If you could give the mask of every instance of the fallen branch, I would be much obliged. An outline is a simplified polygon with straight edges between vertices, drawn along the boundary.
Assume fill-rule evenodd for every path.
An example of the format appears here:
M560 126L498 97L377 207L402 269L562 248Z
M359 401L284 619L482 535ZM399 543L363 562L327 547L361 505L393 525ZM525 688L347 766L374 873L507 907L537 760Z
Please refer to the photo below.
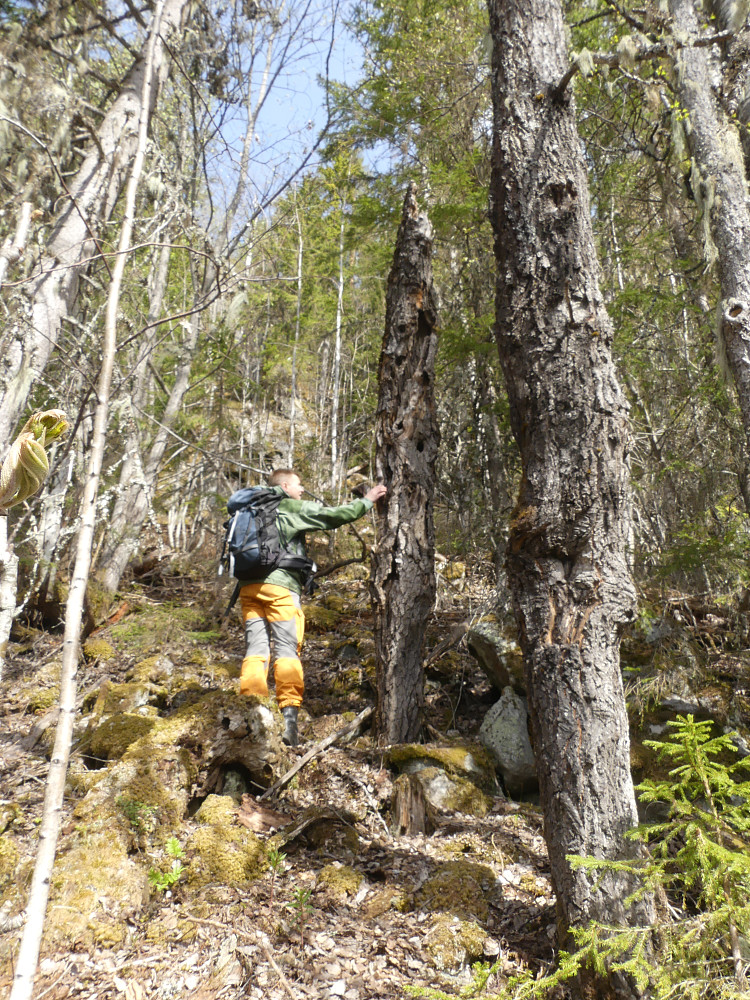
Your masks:
M353 731L363 722L371 716L374 709L370 706L365 709L353 720L341 729L330 735L321 741L309 751L287 772L276 782L258 797L257 802L267 798L282 788L312 759L339 739Z

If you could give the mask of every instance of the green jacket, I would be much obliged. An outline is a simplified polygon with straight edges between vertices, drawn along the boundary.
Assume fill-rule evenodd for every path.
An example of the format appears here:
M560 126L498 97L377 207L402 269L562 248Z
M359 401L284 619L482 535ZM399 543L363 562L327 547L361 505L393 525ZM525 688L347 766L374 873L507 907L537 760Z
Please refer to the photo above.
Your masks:
M296 554L305 555L305 533L309 531L322 530L331 530L358 519L373 507L373 502L366 499L357 499L348 504L336 507L326 507L314 502L287 498L282 500L278 508L276 521L282 546ZM299 595L302 591L304 580L299 572L278 568L266 576L258 579L240 581L240 585L263 582L286 588ZM284 492L281 487L274 487L279 494Z

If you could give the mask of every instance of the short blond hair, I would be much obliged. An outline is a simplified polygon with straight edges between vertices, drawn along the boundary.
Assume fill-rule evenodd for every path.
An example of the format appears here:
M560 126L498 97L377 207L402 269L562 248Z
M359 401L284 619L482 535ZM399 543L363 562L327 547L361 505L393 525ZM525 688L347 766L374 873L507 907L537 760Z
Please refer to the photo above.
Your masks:
M290 468L280 468L272 471L272 472L268 479L268 485L274 487L279 486L284 482L288 480L291 476L295 476L299 479L301 478L295 470Z

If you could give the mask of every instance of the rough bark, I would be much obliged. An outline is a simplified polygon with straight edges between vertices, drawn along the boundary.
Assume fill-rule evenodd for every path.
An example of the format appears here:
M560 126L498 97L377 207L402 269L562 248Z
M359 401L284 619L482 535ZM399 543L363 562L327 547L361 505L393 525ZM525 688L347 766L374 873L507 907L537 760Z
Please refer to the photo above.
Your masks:
M717 328L728 366L736 386L748 451L750 455L750 206L744 159L739 132L722 108L714 86L717 75L713 49L694 44L701 39L701 31L694 0L670 0L669 7L673 20L673 32L691 42L675 53L675 84L680 104L689 113L689 126L686 130L687 141L695 166L691 182L696 198L710 226L706 241L707 260L716 260L721 289L721 300L718 305Z
M558 0L489 0L493 53L494 134L491 209L497 265L497 342L509 397L512 427L522 458L521 492L511 521L506 566L520 634L548 848L562 942L569 928L595 918L614 924L650 918L649 904L639 914L627 913L622 902L628 890L619 876L593 877L572 868L565 855L582 854L611 859L631 853L623 834L638 822L629 764L629 732L619 664L620 632L635 614L635 592L625 555L630 516L627 460L628 416L611 357L612 328L600 293L585 169L572 100L555 100L555 88L568 69L562 11ZM602 997L614 988L611 984L598 984Z
M103 223L110 217L127 178L137 146L143 87L148 61L142 56L136 60L126 76L119 93L106 113L93 143L75 177L68 185L69 192L56 219L38 269L27 286L27 311L0 341L0 448L1 453L26 405L30 389L43 373L59 337L62 325L73 312L80 275L92 253L97 252L95 239ZM161 35L154 56L157 81L166 71L167 64L163 39L179 27L188 0L166 0ZM150 114L156 101L159 87L150 88Z
M423 700L422 650L426 621L433 608L435 593L433 504L436 458L439 436L434 403L434 364L437 345L435 300L432 288L432 231L427 215L419 212L413 185L406 195L386 297L386 325L380 360L376 437L376 474L388 487L384 514L380 516L379 536L372 563L371 594L375 623L378 700L375 725L379 737L391 743L414 740L420 731Z

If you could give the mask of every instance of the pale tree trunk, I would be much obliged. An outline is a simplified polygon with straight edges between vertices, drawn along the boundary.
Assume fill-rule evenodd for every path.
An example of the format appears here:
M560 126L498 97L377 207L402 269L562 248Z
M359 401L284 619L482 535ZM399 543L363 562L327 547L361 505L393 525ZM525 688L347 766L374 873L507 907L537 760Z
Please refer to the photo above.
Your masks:
M432 228L426 215L419 212L413 184L405 198L392 267L387 286L385 332L380 359L379 398L376 419L376 477L388 487L384 513L379 518L378 542L373 553L370 590L375 622L377 689L376 730L380 738L390 743L416 740L421 729L424 698L422 656L426 623L433 609L435 594L433 501L439 433L434 402L434 366L437 347L436 306L432 285Z
M129 464L138 474L118 497L111 516L109 529L99 556L97 577L102 586L111 593L115 591L129 562L138 550L142 540L142 527L151 506L163 460L175 422L180 412L185 395L189 388L193 362L200 338L202 321L201 313L197 312L191 318L186 338L180 349L181 359L168 400L146 458L142 461L137 436L131 436ZM196 302L207 301L213 289L220 269L215 261L227 260L236 241L235 224L248 188L251 153L256 134L257 119L274 81L271 59L280 24L273 28L267 41L266 61L257 92L252 90L252 78L248 76L245 101L246 125L236 186L220 228L220 234L214 248L214 260L208 261L202 279L196 278Z
M341 330L343 314L344 272L344 245L345 227L344 204L341 200L341 219L339 239L339 272L337 288L337 300L333 362L331 416L331 490L336 491L338 486L340 457L339 456L339 417L341 368Z
M14 264L22 257L28 235L32 212L32 203L23 201L17 223L16 232L13 239L8 238L0 251L0 286L4 281L9 265Z
M735 383L745 434L747 451L750 455L750 207L744 160L739 131L723 110L713 86L717 68L711 49L693 44L680 48L675 54L675 84L680 104L689 114L689 127L686 131L689 148L700 176L690 180L710 231L706 233L706 250L709 263L716 259L721 289L717 327L725 351L727 364ZM702 35L694 0L668 0L674 30L694 44Z
M0 680L2 680L4 663L12 624L16 609L18 559L8 538L8 513L3 511L0 515ZM6 240L0 253L0 286L3 281L9 265L16 262L21 256L27 240L32 208L30 203L24 202L21 208L14 238ZM0 461L11 442L0 439Z
M131 453L128 466L135 474L126 489L119 495L110 518L107 536L99 556L100 570L97 575L102 586L111 593L115 591L130 560L141 544L143 523L149 510L164 455L171 438L170 432L177 418L190 383L190 376L201 329L200 314L195 314L191 319L188 334L181 346L182 361L178 367L167 404L159 422L159 427L145 462L141 462L139 444L135 433L130 438Z
M506 565L521 641L548 850L562 943L567 943L567 929L597 918L609 924L651 921L650 903L628 909L623 902L631 887L623 876L574 870L566 856L572 853L610 859L634 855L623 835L638 822L630 769L628 724L619 661L620 632L634 618L636 597L626 557L630 518L627 405L616 378L611 354L612 328L600 293L585 169L572 100L555 101L554 90L568 68L560 0L489 0L493 50L494 135L491 210L498 272L496 336L510 403L512 429L520 450L523 468L519 499L511 520ZM603 996L632 993L630 984L618 981L590 983L584 978L582 993Z
M298 237L298 252L297 263L298 267L297 282L297 294L294 343L292 355L290 416L288 464L291 468L294 463L296 420L297 374L297 356L301 325L301 311L303 282L302 277L303 251L303 239L297 199L295 190L295 215Z
M150 115L152 87L156 70L156 53L163 11L168 0L160 0L154 12L145 61L135 153L128 181L119 244L108 295L101 368L97 385L97 400L91 446L80 512L80 522L75 563L67 602L61 673L59 711L55 741L48 774L38 848L27 907L27 918L18 955L10 1000L30 1000L32 995L61 820L65 784L76 706L76 679L84 601L90 566L95 525L96 501L106 439L110 392L116 352L117 317L122 279L134 224L136 194L143 163Z
M32 386L43 373L60 334L62 323L73 312L79 276L92 252L98 252L96 241L101 225L110 217L129 172L138 143L138 124L142 111L143 87L148 61L141 56L134 62L117 96L105 115L91 148L74 178L45 248L38 270L27 285L28 310L0 341L0 457L25 406ZM177 29L189 0L166 0L162 25L162 36ZM166 75L167 65L163 40L158 38L154 53L156 78ZM149 115L159 92L156 85L150 89Z
M3 511L0 515L0 681L2 681L6 652L16 608L18 559L8 539L8 513Z

